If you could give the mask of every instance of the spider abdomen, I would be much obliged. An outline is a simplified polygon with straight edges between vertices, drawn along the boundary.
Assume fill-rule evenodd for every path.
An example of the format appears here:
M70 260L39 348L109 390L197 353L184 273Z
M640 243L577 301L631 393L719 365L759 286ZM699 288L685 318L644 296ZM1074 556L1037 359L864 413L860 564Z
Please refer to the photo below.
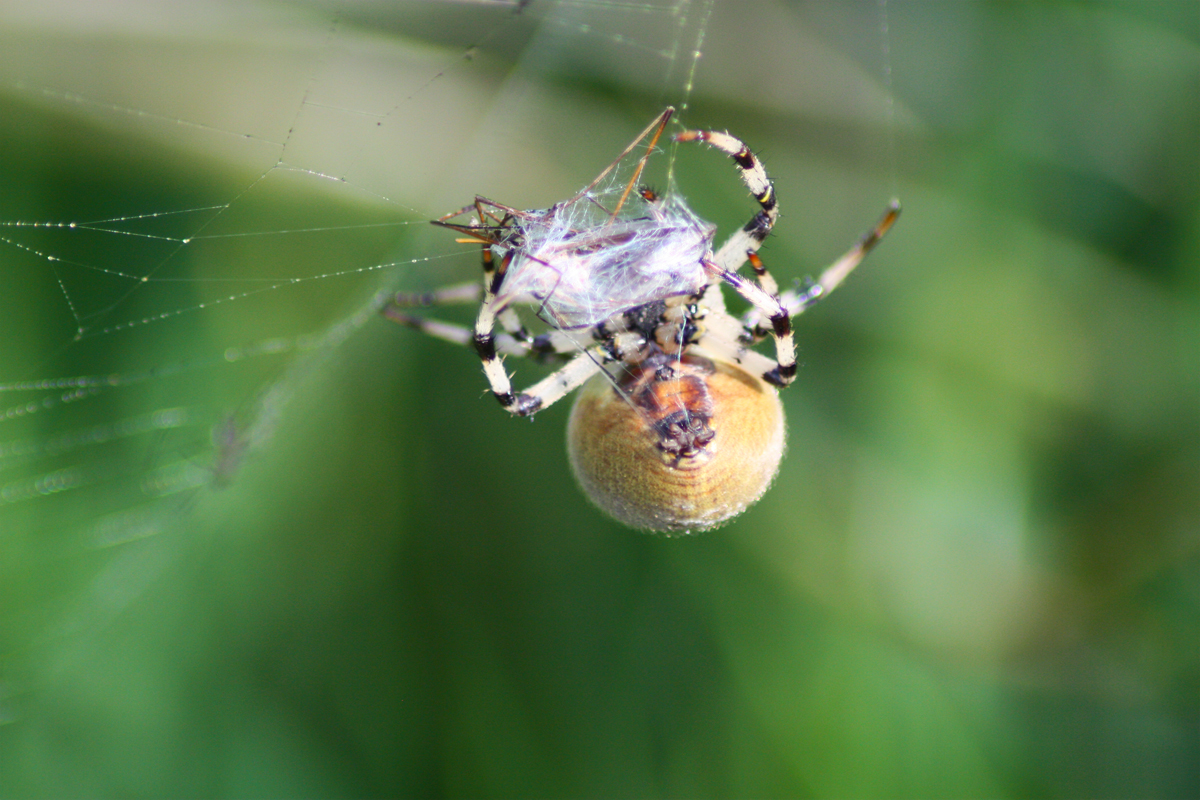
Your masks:
M590 499L618 520L633 527L669 533L684 533L715 528L738 514L760 498L774 478L784 451L785 421L776 390L735 365L687 354L680 359L658 353L634 366L615 386L605 375L595 377L581 389L572 411L568 431L569 456L577 479Z

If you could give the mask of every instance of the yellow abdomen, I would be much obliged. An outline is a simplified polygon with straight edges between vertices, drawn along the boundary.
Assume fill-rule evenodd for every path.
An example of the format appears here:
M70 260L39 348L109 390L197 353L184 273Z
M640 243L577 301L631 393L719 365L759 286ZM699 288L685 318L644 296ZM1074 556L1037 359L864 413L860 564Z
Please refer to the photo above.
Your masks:
M785 447L785 420L776 390L735 365L684 354L683 359L648 359L616 382L603 373L591 379L578 394L568 426L568 450L574 473L585 493L603 510L631 527L676 534L711 529L736 516L759 499L775 477Z

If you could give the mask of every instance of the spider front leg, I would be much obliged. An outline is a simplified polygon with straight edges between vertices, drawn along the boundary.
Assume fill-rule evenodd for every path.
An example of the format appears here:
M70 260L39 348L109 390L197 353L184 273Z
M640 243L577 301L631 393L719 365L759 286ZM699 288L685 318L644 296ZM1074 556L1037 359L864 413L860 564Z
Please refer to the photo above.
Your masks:
M708 266L710 273L730 285L753 306L745 318L745 328L751 339L757 342L770 333L776 341L776 365L762 374L763 379L777 386L786 386L794 380L796 371L794 338L790 318L802 312L837 287L884 235L899 215L899 203L893 200L881 221L848 252L823 272L818 282L801 293L789 292L780 297L777 284L756 253L778 219L779 211L772 183L762 164L741 140L722 132L689 130L676 135L675 141L703 141L729 155L739 170L741 178L761 208L750 221L726 241ZM747 281L736 272L748 259L756 275L756 285ZM756 362L747 349L733 355L738 361Z
M762 374L763 379L776 386L787 386L793 381L796 373L795 350L788 310L780 301L776 282L755 256L756 284L747 281L736 272L748 258L755 255L778 219L779 211L772 183L763 165L740 139L723 132L688 130L675 135L675 141L702 141L729 155L734 162L745 185L761 208L750 221L729 238L706 267L713 276L729 284L751 304L755 310L769 320L776 345L776 365Z
M674 136L675 141L702 141L730 156L738 169L743 182L761 207L754 217L728 239L714 257L714 261L721 269L736 272L751 253L756 253L772 229L779 216L779 210L772 183L763 165L741 140L727 133L712 131L687 130ZM768 295L776 295L777 287L769 273L759 274L759 286Z
M528 416L552 404L583 383L602 368L605 351L597 346L581 352L579 341L558 331L533 337L528 343L504 332L481 337L476 329L405 313L395 303L383 309L383 314L391 320L431 336L463 346L473 345L480 356L491 390L505 409L517 416ZM503 366L503 357L540 355L558 359L566 357L572 353L576 354L564 366L523 392L513 394L510 378Z

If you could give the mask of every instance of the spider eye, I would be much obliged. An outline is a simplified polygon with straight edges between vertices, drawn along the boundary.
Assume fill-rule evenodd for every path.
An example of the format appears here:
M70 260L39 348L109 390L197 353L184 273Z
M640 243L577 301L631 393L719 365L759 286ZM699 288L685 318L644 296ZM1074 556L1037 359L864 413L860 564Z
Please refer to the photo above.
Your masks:
M594 377L578 394L568 427L568 447L572 468L583 490L595 504L618 520L632 527L674 534L707 530L725 523L758 500L774 478L784 451L785 418L775 389L735 365L685 355L668 378L649 364L620 380L619 391L605 375Z

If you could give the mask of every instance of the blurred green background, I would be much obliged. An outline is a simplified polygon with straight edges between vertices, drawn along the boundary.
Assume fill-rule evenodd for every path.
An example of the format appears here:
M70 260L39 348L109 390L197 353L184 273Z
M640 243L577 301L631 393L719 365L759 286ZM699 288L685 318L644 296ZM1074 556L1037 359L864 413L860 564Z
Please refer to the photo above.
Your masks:
M1195 2L879 3L535 3L521 11L471 2L337 6L309 4L8 4L0 13L0 747L0 796L935 797L1191 797L1200 793L1200 7ZM681 540L644 536L601 517L573 487L564 455L565 402L530 421L508 419L487 396L475 356L376 319L369 300L380 288L424 289L474 276L476 258L424 223L482 194L527 209L570 197L666 104L688 101L682 124L731 130L757 149L776 182L784 216L762 255L784 282L819 272L900 196L906 211L893 233L837 294L798 322L801 378L785 395L791 444L778 481L760 504L723 530ZM697 147L674 152L674 179L696 209L728 232L753 210L727 161ZM46 380L115 376L79 396ZM72 229L17 226L14 222L97 222ZM523 384L538 368L509 362Z

